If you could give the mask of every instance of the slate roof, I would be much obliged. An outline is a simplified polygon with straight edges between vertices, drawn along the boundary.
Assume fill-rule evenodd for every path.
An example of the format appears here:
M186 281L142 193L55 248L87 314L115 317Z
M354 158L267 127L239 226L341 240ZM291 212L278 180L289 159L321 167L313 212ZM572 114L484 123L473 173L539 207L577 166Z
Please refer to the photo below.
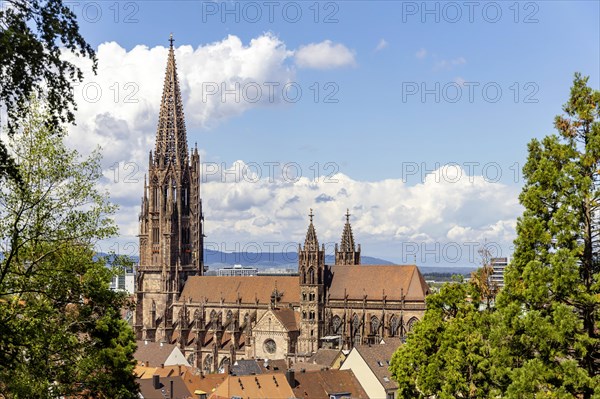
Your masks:
M250 359L243 359L241 360L237 360L231 367L231 371L232 375L242 376L243 375L254 375L262 373L262 369L258 364L256 360Z
M426 296L429 292L429 288L417 266L413 265L359 265L355 266L345 265L339 265L330 267L329 298L335 300L343 300L346 294L350 300L362 300L365 294L367 299L382 300L384 292L388 300L401 300L401 294L405 294L405 300L412 301L424 301Z
M322 371L317 371L301 373L295 373L295 378L297 386L293 388L296 398L317 399L329 399L331 394L348 393L351 398L362 399L367 399L368 396L351 370L324 370Z

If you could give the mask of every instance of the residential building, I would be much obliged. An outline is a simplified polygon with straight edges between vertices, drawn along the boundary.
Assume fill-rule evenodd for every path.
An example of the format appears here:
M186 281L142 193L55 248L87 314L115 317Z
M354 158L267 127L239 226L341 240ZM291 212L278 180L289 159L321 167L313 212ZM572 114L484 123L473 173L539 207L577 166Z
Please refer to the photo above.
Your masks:
M398 388L397 384L391 377L391 372L389 371L390 361L394 353L401 344L401 340L397 338L387 338L377 344L369 345L356 345L350 352L339 370L352 370L354 374L367 394L369 398L376 399L394 399Z
M148 340L143 341L137 341L137 348L134 357L138 362L138 363L147 367L152 367L178 365L190 366L190 364L185 357L177 345L163 342L152 342Z

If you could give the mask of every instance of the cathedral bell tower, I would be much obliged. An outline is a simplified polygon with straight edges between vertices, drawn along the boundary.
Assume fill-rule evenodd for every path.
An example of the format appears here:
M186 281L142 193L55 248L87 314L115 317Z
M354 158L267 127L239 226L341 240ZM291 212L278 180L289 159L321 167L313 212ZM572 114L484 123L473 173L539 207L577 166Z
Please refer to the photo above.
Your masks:
M352 230L350 223L350 216L348 209L346 215L346 223L342 235L339 251L337 243L335 246L335 265L360 265L360 255L361 249L359 243L357 250L355 245Z
M315 229L313 223L313 213L311 208L309 216L310 221L303 249L299 243L298 254L301 302L300 305L301 319L300 326L300 336L298 340L298 352L301 354L309 354L317 351L319 344L319 340L323 332L324 320L324 310L325 294L324 289L325 267L325 249L323 245L320 250Z
M188 276L203 275L203 218L200 194L200 162L197 148L188 154L187 139L181 94L177 75L172 34L170 44L157 130L155 151L149 153L148 180L144 182L144 190L139 218L139 238L140 242L139 265L137 273L135 327L137 339L170 340L173 320L171 305L181 292Z

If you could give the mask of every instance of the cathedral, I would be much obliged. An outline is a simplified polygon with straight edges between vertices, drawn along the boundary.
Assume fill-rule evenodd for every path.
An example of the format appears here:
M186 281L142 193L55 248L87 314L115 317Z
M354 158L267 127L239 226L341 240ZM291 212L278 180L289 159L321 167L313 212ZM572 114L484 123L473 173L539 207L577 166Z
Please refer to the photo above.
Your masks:
M173 46L171 37L154 153L150 152L139 221L140 250L136 281L134 326L137 339L176 343L192 365L207 373L222 371L239 359L291 359L301 361L323 347L349 349L358 344L376 343L387 337L404 337L424 314L426 296L430 289L416 265L361 265L361 246L355 244L348 211L342 233L340 246L336 244L334 265L325 265L325 247L319 243L311 209L305 241L298 246L298 276L206 276L203 260L203 214L200 187L200 162L197 148L188 151L186 130Z

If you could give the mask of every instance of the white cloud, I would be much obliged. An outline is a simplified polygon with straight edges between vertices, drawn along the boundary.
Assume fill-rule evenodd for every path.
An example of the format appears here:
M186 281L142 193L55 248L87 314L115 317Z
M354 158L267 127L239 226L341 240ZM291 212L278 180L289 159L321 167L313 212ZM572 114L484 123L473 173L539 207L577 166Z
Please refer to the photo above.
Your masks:
M418 50L415 55L417 57L415 58L421 59L425 58L427 54L427 50L424 48L422 48Z
M304 176L293 182L279 178L269 181L272 176L265 170L260 179L231 174L231 170L223 170L223 175L203 183L202 190L206 222L205 229L211 248L229 249L252 242L264 246L263 250L269 250L269 243L276 242L280 249L287 245L289 250L293 250L306 234L309 208L313 208L315 224L319 240L330 251L341 236L346 208L350 209L355 240L362 244L363 254L413 263L413 256L404 259L408 248L417 248L417 263L436 263L433 254L421 253L438 248L438 263L445 264L443 248L462 248L464 257L461 265L475 264L478 259L469 259L468 253L486 242L508 249L515 236L516 218L521 211L517 201L517 188L487 181L482 176L470 176L456 165L445 165L429 174L421 184L409 185L397 178L377 181L358 181L342 174L335 175L332 183L317 182ZM128 209L128 214L120 216L119 221L125 226L124 231L133 236L137 228L137 213ZM139 197L141 191L133 191L133 196ZM238 166L243 167L243 161L237 161Z
M356 64L354 52L342 44L335 44L328 40L318 43L313 43L300 47L295 53L295 60L297 65L302 68L325 69L330 69L348 66L352 66Z
M400 257L405 242L444 243L454 240L497 240L508 246L514 237L516 215L520 212L514 188L487 182L482 178L453 180L452 170L442 168L426 177L423 183L410 186L397 179L374 181L358 181L342 174L335 175L336 182L316 182L304 176L294 182L281 180L269 181L267 170L257 174L254 167L244 168L245 162L240 160L226 168L204 163L203 201L206 220L207 241L226 244L231 248L234 243L261 242L296 243L302 241L306 232L308 208L315 208L315 220L319 241L332 244L340 239L346 207L351 210L356 241L363 244L363 253L388 258ZM149 149L153 148L168 48L137 46L128 51L113 42L102 44L97 50L99 65L97 77L87 73L86 80L75 91L78 103L77 126L72 128L68 137L70 144L85 153L97 145L103 146L105 176L99 188L109 191L113 200L122 206L115 218L121 229L121 252L128 253L137 242L138 213ZM277 82L284 84L296 78L292 60L307 67L323 68L355 64L354 54L344 46L327 41L302 47L294 53L277 37L266 33L245 45L235 36L196 48L189 46L177 47L175 52L188 129L211 126L257 107L278 105L278 98L272 103L266 98L254 103L246 101L221 101L220 96L205 96L206 82L224 83L230 89L235 83L262 82ZM71 58L75 63L89 69L89 62ZM245 169L246 175L237 172Z
M457 66L464 65L468 62L466 60L463 56L448 60L445 59L437 62L436 63L434 67L436 69L450 69Z
M385 39L381 38L375 49L376 52L380 51L387 47L388 46L388 42Z

